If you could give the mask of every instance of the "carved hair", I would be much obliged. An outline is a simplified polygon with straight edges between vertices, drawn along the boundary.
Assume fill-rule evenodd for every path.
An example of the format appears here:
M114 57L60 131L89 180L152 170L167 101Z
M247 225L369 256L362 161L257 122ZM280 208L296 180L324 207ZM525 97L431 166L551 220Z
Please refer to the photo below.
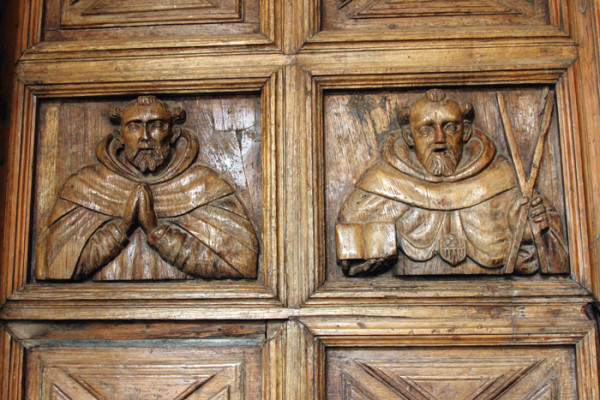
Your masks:
M471 124L474 120L475 116L474 109L471 103L467 102L461 102L447 97L445 91L436 88L428 90L424 95L418 97L411 102L410 105L401 109L398 114L398 122L401 128L402 127L410 124L411 107L419 100L425 98L428 102L435 103L442 103L442 106L451 101L457 103L460 107L462 112L463 120L467 123Z
M446 98L446 94L440 89L435 89L435 88L427 91L425 94L426 99L430 101L431 102L440 102Z
M180 125L186 122L186 111L180 107L175 107L174 109L170 110L166 104L162 102L154 96L139 96L137 99L129 103L124 107L116 106L111 109L108 115L111 122L114 125L120 126L122 121L122 116L124 108L128 107L135 104L137 105L144 106L156 104L165 110L170 116L169 122L173 125Z

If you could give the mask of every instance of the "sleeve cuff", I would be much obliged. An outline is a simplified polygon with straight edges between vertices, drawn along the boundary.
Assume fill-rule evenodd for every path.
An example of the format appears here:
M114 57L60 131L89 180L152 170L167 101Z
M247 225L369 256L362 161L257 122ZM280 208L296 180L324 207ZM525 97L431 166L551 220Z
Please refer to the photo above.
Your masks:
M124 248L127 244L128 243L128 239L127 237L120 229L115 223L110 223L107 227L108 230L110 234L120 248Z
M158 226L147 236L147 241L150 246L155 247L160 240L164 235L167 232L168 226L167 224L162 224Z

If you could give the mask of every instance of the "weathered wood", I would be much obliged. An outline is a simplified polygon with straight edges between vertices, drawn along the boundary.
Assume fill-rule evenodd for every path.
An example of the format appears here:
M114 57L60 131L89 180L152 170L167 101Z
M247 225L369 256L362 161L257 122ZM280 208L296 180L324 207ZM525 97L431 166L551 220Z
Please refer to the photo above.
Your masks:
M81 347L75 345L62 347L37 347L28 352L28 371L27 398L35 400L61 398L94 399L99 397L126 399L155 397L162 399L190 398L261 399L261 345L242 345L227 347L170 347L164 346L142 347L99 347L95 346Z
M108 111L109 103L51 103L42 106L37 159L41 166L37 180L35 234L36 252L35 279L85 279L92 276L99 280L214 278L255 278L261 217L260 120L258 98L187 100L188 124L182 127L186 119L186 104L173 109L151 96L141 96L136 100ZM192 194L173 192L173 184ZM118 127L110 127L109 117ZM253 224L258 230L258 236L254 232ZM64 235L73 235L71 241Z
M507 399L550 398L577 399L576 388L571 378L575 372L572 350L567 348L470 348L449 348L438 349L364 350L327 350L328 369L327 399L351 399L355 398L402 399L408 398L423 400L451 395L461 399L476 394L482 398L493 398L500 396Z
M322 5L322 30L326 31L337 30L363 30L374 28L390 30L413 29L423 28L430 24L434 24L446 29L462 27L482 26L493 27L500 25L516 25L525 24L533 26L549 24L545 1L537 1L533 3L525 1L514 1L509 4L492 1L462 1L458 2L448 1L427 2L406 0L383 1L351 0L323 0Z
M88 398L78 379L91 376L95 390L100 375L105 398L241 398L273 399L392 398L409 386L398 386L395 372L410 377L430 370L429 381L416 384L441 398L465 398L478 390L467 383L491 376L487 396L505 384L505 398L598 398L597 324L581 312L599 286L597 255L597 177L598 41L600 10L596 2L581 0L382 1L360 0L175 0L171 1L35 0L18 2L23 12L16 48L20 56L8 151L7 207L3 215L0 318L10 333L2 336L2 398ZM491 136L501 154L508 156L494 93L503 92L526 175L540 125L544 92L556 89L557 113L553 113L535 187L555 206L566 230L571 261L569 275L550 277L451 276L345 278L335 261L335 218L352 185L379 155L379 145L387 133L398 128L396 113L413 98L436 86L475 105L477 127ZM103 111L150 93L173 106L185 107L204 148L205 162L235 187L260 239L259 277L255 280L229 281L181 280L177 281L43 282L35 280L36 241L60 189L68 176L96 160L90 146L112 130ZM353 357L369 366L367 393L337 387L342 380L352 381L354 369L340 374ZM192 394L185 392L217 365L226 369L195 389L209 392ZM540 363L519 375L511 366L539 357ZM467 379L457 379L440 364L456 366ZM424 272L438 271L444 261L425 264ZM243 391L235 379L247 372ZM248 133L247 123L254 125L254 140ZM64 391L51 392L53 382Z
M49 41L80 40L78 41L131 37L145 37L151 33L156 36L220 35L250 33L257 30L259 26L259 0L229 0L217 2L203 1L192 2L184 0L179 0L158 4L141 0L115 3L102 0L47 0L42 40Z
M171 322L126 322L116 323L82 322L75 323L65 322L50 323L20 322L14 322L8 323L7 327L13 337L25 342L28 347L33 343L44 343L44 341L94 341L168 339L219 339L238 338L258 340L264 340L266 336L266 324L259 321L221 322L210 321L196 322L180 322L175 323Z
M522 196L527 198L531 198L533 194L533 189L536 182L546 137L549 128L554 102L554 93L544 95L546 99L540 130L537 139L530 169L530 175L526 180L521 156L518 148L516 144L509 117L507 113L504 98L502 94L498 92L497 96L505 132L505 135L517 177ZM510 245L508 255L505 262L508 270L512 271L516 262L517 258L518 247L522 240L525 226L528 216L530 207L528 206L521 209L518 217L517 228ZM552 269L548 256L542 240L539 225L530 222L530 228L534 235L541 273L549 273Z
M588 37L597 38L600 31L600 7L594 2L587 1L580 3L569 1L567 9L562 8L557 22L579 45L579 57L573 67L568 70L560 87L563 91L562 104L563 114L570 125L565 124L566 132L574 135L572 149L578 162L575 178L581 178L583 185L578 184L577 198L574 203L573 218L582 231L581 240L585 243L580 260L582 267L577 273L577 278L591 290L596 298L600 297L600 270L594 267L600 259L600 243L598 239L600 223L598 210L600 206L599 197L591 194L597 193L600 187L599 162L600 150L596 138L600 121L600 115L596 111L600 105L600 74L597 64L600 47L598 40L588 40ZM564 140L570 140L568 135Z
M395 164L398 159L411 165L411 160L401 158L397 149L399 141L406 148L405 140L400 132L404 123L397 116L406 105L414 103L415 93L398 93L331 94L325 101L325 151L327 243L328 279L336 279L340 275L335 266L335 260L353 263L350 250L353 246L349 235L366 223L364 232L357 237L369 245L387 249L385 254L379 255L383 264L388 257L395 263L395 273L400 275L439 274L494 274L511 272L488 265L482 269L471 261L477 261L477 256L471 254L466 261L453 264L432 258L441 249L427 257L427 265L420 265L432 234L443 236L443 231L424 231L433 220L425 215L418 216L424 228L417 230L415 222L409 223L406 228L392 227L387 237L392 243L384 247L384 241L377 241L367 233L368 223L391 223L402 224L400 214L407 208L406 201L414 207L407 211L408 218L422 209L419 200L411 200L407 184L405 197L400 175L396 176L376 163L381 159L400 171L406 171ZM499 154L495 159L495 164L508 153L503 136L502 124L493 93L466 91L456 95L448 93L446 98L473 105L475 118L473 122L474 135L485 135L493 140ZM533 89L521 89L510 93L510 113L517 122L518 143L527 160L534 151L540 122L536 116L542 109L539 99L540 91ZM473 190L479 195L495 190L502 190L503 199L510 193L500 187L507 183L497 175L492 186L457 189L460 183L444 183L447 178L441 177L434 182L421 185L429 185L430 205L424 208L440 213L457 208L452 205L457 202L468 201ZM555 122L552 126L554 144L544 151L544 170L537 183L536 190L551 201L544 206L551 213L554 203L565 226L563 195L555 190L562 188L560 158L551 150L557 146L558 129ZM564 257L555 257L550 270L561 273L566 271ZM435 195L438 186L447 187L448 192L440 193L444 200L443 204L437 201ZM494 205L494 213L508 213L508 203ZM502 222L495 217L481 220L478 228L490 227L491 220ZM419 232L419 246L412 242L412 231ZM521 195L515 180L512 189L516 200ZM513 180L512 166L502 176L506 179ZM457 212L466 215L469 208L462 205ZM397 242L398 252L410 250L406 255L395 255ZM353 275L370 272L354 272L347 270L346 274ZM469 231L470 240L480 235ZM357 255L356 262L370 257ZM462 226L467 223L468 216L462 216ZM450 228L455 233L468 228ZM378 263L374 263L366 269L377 268ZM497 245L504 239L493 239ZM505 253L499 254L501 263ZM559 238L559 249L563 239ZM490 250L484 252L491 257ZM496 168L490 163L490 170ZM425 193L422 187L418 193ZM346 247L336 248L338 244ZM404 245L413 247L403 249Z

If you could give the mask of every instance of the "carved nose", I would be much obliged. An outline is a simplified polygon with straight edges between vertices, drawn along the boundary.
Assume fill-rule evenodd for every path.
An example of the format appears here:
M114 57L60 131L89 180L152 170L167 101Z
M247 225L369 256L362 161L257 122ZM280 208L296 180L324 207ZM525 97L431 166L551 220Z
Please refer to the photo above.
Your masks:
M435 143L444 143L446 142L444 133L443 132L441 126L440 127L439 125L434 128L435 129L434 133L435 135L434 137Z
M145 124L143 127L142 136L142 140L147 141L150 139L149 130L147 126Z

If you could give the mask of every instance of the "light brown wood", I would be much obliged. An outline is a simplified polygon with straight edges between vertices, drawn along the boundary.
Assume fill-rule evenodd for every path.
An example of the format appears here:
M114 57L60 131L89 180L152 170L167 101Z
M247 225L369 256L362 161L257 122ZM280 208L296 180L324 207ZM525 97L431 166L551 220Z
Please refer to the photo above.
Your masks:
M575 367L571 351L565 348L497 348L493 349L477 348L449 348L416 349L410 348L395 351L383 350L327 350L328 376L327 399L349 399L372 398L401 399L409 398L424 399L439 398L451 394L457 398L495 398L499 396L508 399L545 398L576 399L576 389L571 379Z
M580 209L573 214L580 214L584 208L586 211L580 225L588 232L584 239L588 244L588 254L591 265L587 268L583 267L579 275L582 282L593 291L597 298L600 294L600 282L599 269L590 266L598 264L600 252L599 244L597 240L598 230L598 197L590 194L597 192L599 183L598 148L593 138L598 130L599 115L590 110L597 110L600 103L598 92L600 80L600 74L594 64L600 51L600 46L597 40L589 40L588 37L598 38L596 34L600 28L600 10L596 3L585 1L578 4L569 1L569 7L560 14L560 23L576 42L580 44L579 58L566 74L563 87L570 106L564 105L567 112L573 120L573 128L576 133L574 140L578 142L573 149L576 155L580 155L580 175L583 180L586 195L579 197L580 201L576 206Z
M402 199L414 206L407 215L413 215L421 210L419 193L426 193L422 185L413 200L409 183L401 184L406 173L394 174L399 163L411 161L397 158L398 151L392 149L390 140L395 140L394 146L407 146L400 133L402 123L397 115L401 109L423 95L412 92L401 94L383 92L379 94L335 94L325 100L325 174L328 259L327 266L330 279L339 279L340 274L335 265L352 256L350 250L354 249L349 238L340 238L344 231L348 234L361 227L363 222L376 222L385 228L390 221L399 224L407 224L399 215L405 207ZM435 257L422 266L417 262L430 245L427 238L441 234L437 231L424 233L408 223L407 228L389 228L392 244L386 245L391 263L396 263L394 273L401 275L479 273L511 273L504 269L482 268L468 259L456 266ZM473 105L475 118L473 124L476 133L491 138L498 153L496 160L512 160L506 147L499 110L494 93L469 91L469 95L447 93L448 100L455 98ZM544 90L520 90L510 93L510 115L518 122L519 144L526 160L531 159L537 139L540 122L535 116L544 109ZM553 127L554 139L544 153L542 173L535 189L548 198L547 209L554 213L554 203L564 221L563 197L561 193L560 161L555 120ZM453 209L454 201L468 201L474 188L452 188L461 184L439 182L427 187L432 210ZM500 187L504 182L497 175L491 187L477 186L477 193L501 189L504 197L510 195ZM566 272L564 256L554 258L553 272ZM405 243L411 244L411 253L406 256L394 254L401 253ZM436 202L437 185L447 188L441 192L442 202ZM507 204L494 205L494 212L505 212ZM427 227L431 221L424 210L422 225ZM484 218L475 229L485 230L483 226L490 226ZM416 231L418 245L413 244L410 228ZM396 245L396 230L406 241ZM376 247L376 241L365 236L365 242ZM470 208L460 207L459 213L467 214ZM504 175L513 176L512 165ZM520 193L515 180L515 196L519 197ZM388 175L387 164L392 166ZM362 243L363 235L357 239ZM497 244L502 239L494 239ZM378 210L385 208L380 215Z
M153 97L141 96L127 104L56 102L41 104L38 162L50 168L38 170L36 191L36 258L35 275L37 280L75 279L122 280L206 278L256 278L261 216L260 121L258 98L186 100L174 108ZM86 137L81 143L89 152L63 153L83 133ZM117 124L116 128L109 123L109 116ZM162 130L150 128L161 123ZM155 150L139 150L153 145ZM97 193L88 198L87 190ZM231 115L235 116L235 123L228 120Z
M67 346L58 348L40 347L29 351L27 368L30 373L28 377L27 398L39 400L48 398L83 399L112 398L127 399L155 397L161 399L261 399L260 379L261 361L259 345L241 345L226 349L217 347L204 348L200 345L193 347L108 347L104 348Z
M115 323L81 322L76 323L62 322L51 324L43 324L32 322L20 322L8 323L7 328L13 337L18 338L30 346L34 343L42 343L55 340L68 341L113 340L176 339L214 339L239 338L258 340L264 339L266 335L266 325L259 321L242 321L234 323L208 321L201 324L181 321L176 323L170 322L129 322Z
M197 2L190 2L183 0L177 0L168 4L157 4L150 2L137 2L122 3L108 2L104 0L74 0L67 2L63 1L59 4L49 3L51 10L55 7L62 10L59 20L60 29L122 26L151 25L198 22L203 23L211 23L236 22L243 21L242 8L243 2L239 0L230 0L216 4L208 0Z
M508 144L521 192L524 197L531 198L533 194L533 190L536 182L546 137L549 128L554 102L554 92L549 95L546 92L546 100L539 134L537 139L531 164L529 177L525 178L524 168L522 163L522 159L517 146L509 118L506 111L506 107L503 95L499 92L497 96L504 126L506 140ZM523 236L529 208L523 208L519 210L519 219L516 232L512 239L509 249L509 253L506 260L507 269L512 271L517 258L518 250L518 246L521 242ZM548 273L553 269L542 241L539 225L531 223L530 228L534 235L535 241L541 272Z
M1 399L128 398L255 398L270 399L401 398L412 385L411 398L467 398L481 387L472 383L489 376L491 384L479 394L518 399L598 399L598 317L588 305L600 296L598 191L600 171L598 141L600 4L591 0L483 0L479 1L263 0L189 1L9 0L20 12L16 51L20 55L10 111L11 129L7 139L6 206L2 214L0 366ZM379 157L381 140L398 125L397 112L412 99L436 87L452 96L472 103L476 111L475 125L491 137L501 154L510 158L494 93L503 93L526 177L542 122L544 92L556 90L556 108L552 113L535 187L557 211L569 248L569 273L558 276L481 276L469 271L460 276L394 276L391 272L375 277L345 277L336 262L335 223L341 206L359 176ZM60 188L72 173L96 161L92 144L112 130L105 112L147 94L188 111L187 124L200 137L201 160L235 187L259 240L258 276L246 280L158 279L101 282L45 281L36 280L36 247ZM143 269L147 262L121 260L123 268ZM463 381L446 369L461 370ZM432 262L424 266L433 272L440 266Z
M153 34L157 36L190 35L225 35L235 33L250 33L259 26L259 0L229 0L217 2L208 0L195 2L179 0L158 4L146 1L124 2L107 2L103 0L50 0L47 5L42 34L43 39L48 41L81 40L132 37L142 37L148 35L152 26Z

